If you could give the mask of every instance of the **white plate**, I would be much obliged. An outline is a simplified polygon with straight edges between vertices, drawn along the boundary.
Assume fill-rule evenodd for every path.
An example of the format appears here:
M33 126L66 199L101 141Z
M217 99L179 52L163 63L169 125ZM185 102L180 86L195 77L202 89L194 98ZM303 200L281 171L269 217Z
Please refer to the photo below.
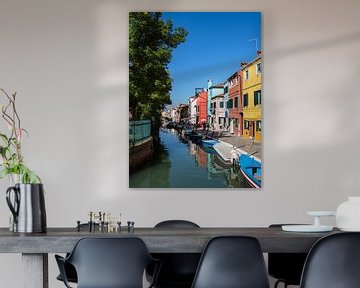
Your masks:
M327 232L332 231L333 227L331 226L326 226L322 225L318 226L312 225L282 225L282 230L288 232Z
M339 228L339 230L347 232L360 232L360 228L359 227L357 228Z
M336 214L336 212L334 211L309 211L306 213L310 216L335 216Z

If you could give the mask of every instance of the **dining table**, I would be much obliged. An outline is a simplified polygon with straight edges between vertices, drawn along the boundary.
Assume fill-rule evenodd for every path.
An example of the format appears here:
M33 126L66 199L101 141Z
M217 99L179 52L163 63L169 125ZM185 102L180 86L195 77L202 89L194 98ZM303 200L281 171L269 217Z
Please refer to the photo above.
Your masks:
M222 227L194 228L138 228L130 229L123 227L120 231L106 232L64 227L59 227L55 228L48 228L46 233L16 233L12 232L7 228L0 228L0 253L22 253L22 280L24 288L48 288L48 253L67 253L71 251L78 240L84 237L137 237L142 239L148 247L150 253L201 253L207 243L212 237L229 235L250 236L257 238L264 253L274 252L281 253L301 253L308 252L316 241L325 236L340 232L336 229L326 233L286 232L282 231L281 227Z

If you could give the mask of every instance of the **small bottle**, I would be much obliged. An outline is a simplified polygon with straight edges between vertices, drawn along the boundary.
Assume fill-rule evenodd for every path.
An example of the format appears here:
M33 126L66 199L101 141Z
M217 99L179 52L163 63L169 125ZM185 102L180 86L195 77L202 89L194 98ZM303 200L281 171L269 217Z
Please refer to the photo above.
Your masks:
M91 210L88 214L89 218L88 225L89 232L92 232L93 220L93 213Z

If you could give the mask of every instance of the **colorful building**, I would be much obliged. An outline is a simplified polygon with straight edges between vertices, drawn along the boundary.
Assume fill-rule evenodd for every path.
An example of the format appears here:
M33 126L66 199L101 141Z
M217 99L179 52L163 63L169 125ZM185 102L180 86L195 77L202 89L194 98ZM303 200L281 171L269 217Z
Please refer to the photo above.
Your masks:
M219 131L224 129L225 127L225 111L224 98L224 94L220 94L213 97L212 96L211 103L211 115L212 121L211 121L213 129Z
M177 108L171 108L170 113L170 115L171 121L175 122L176 121L178 116L177 117L178 113Z
M241 70L237 71L228 78L227 81L229 89L229 98L227 104L229 112L229 132L237 136L243 136L243 111L242 106L243 108L242 99L242 79L241 74L242 76Z
M262 138L261 133L262 126L261 128L261 104L262 100L261 95L261 85L262 81L261 72L261 51L258 52L258 57L250 63L243 65L242 70L243 86L242 93L243 121L244 137L247 138L254 137L255 141L261 141Z
M215 103L211 100L216 97L220 95L223 97L224 91L224 84L221 84L213 85L212 79L208 80L208 105L207 103L208 112L207 110L208 123L210 126L214 126L214 121L217 120L215 114L216 107L211 107L212 103Z
M202 125L207 123L207 106L208 94L205 88L201 91L197 92L196 96L197 102L197 107L196 122L198 125Z
M227 80L224 84L224 96L225 114L225 128L227 131L230 125L229 111L228 104L227 105L229 98L229 83Z
M189 119L188 121L193 125L194 125L198 122L196 122L197 115L197 97L195 96L191 96L190 98L189 96L189 101L188 106L189 104Z
M177 116L175 122L178 123L185 121L187 121L189 117L189 105L187 104L180 104L178 107Z

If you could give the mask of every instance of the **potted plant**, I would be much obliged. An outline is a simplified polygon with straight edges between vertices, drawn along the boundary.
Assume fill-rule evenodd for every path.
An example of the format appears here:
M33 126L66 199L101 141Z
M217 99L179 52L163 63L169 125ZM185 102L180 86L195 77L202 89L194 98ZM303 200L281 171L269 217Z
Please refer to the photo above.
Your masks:
M0 105L1 112L1 116L5 122L8 128L8 134L0 132L0 164L1 168L0 173L0 179L9 175L14 185L8 188L6 194L6 200L11 212L13 215L13 227L9 227L15 232L46 232L46 219L45 204L43 188L40 177L37 175L25 165L21 149L22 141L24 135L28 135L27 131L21 126L21 121L16 106L16 93L9 95L4 89L0 89L0 91L5 97L7 103Z
M0 90L6 97L7 103L0 105L1 115L3 119L9 128L8 135L4 133L0 133L0 136L2 143L0 143L0 164L2 168L0 172L0 179L9 175L15 183L41 183L41 179L31 170L24 164L21 148L22 140L24 135L28 135L28 133L25 129L21 127L21 121L16 108L16 92L10 96L5 90L1 89Z

